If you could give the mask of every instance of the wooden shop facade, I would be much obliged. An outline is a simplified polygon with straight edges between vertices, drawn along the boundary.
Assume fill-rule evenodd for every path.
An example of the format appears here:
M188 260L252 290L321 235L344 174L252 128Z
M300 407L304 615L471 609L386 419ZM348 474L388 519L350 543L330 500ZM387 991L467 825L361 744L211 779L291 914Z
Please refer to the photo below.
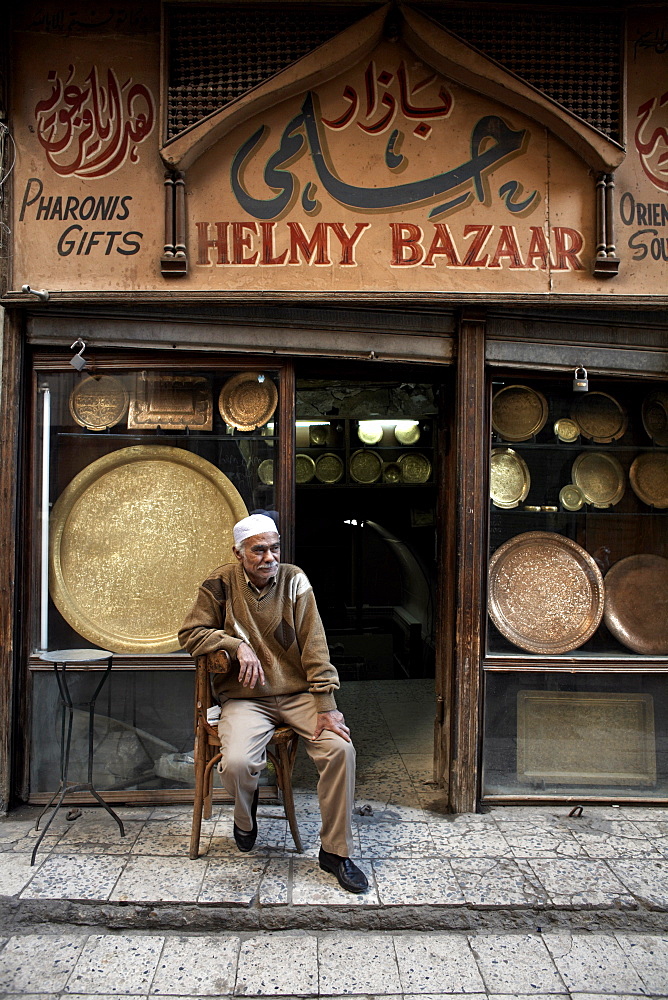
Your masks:
M54 676L43 652L88 647L113 651L113 670L96 706L95 784L112 801L183 801L192 795L192 661L178 648L177 629L205 573L229 557L233 520L253 510L278 510L284 559L302 565L313 584L343 683L397 685L409 714L413 692L428 690L437 794L453 812L524 801L668 802L668 6L661 4L354 3L169 2L87 5L46 0L21 4L5 37L0 153L3 338L1 506L1 802L44 802L55 785L61 731ZM88 716L76 712L72 754L85 758ZM73 670L72 692L85 702L97 671Z

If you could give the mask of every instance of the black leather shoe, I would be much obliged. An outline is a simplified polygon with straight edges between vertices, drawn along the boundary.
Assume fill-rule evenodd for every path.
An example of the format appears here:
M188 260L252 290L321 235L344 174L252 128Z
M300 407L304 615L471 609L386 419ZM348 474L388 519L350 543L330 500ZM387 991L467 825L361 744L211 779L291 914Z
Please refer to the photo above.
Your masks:
M349 857L343 857L327 852L321 847L319 854L319 865L321 869L335 875L342 888L350 892L357 893L365 891L368 887L368 882L366 876L353 862Z
M253 825L251 831L241 831L234 822L233 827L233 833L236 844L239 850L245 853L250 852L254 846L256 841L258 830L256 816L259 792L259 788L256 788L251 807L251 814Z

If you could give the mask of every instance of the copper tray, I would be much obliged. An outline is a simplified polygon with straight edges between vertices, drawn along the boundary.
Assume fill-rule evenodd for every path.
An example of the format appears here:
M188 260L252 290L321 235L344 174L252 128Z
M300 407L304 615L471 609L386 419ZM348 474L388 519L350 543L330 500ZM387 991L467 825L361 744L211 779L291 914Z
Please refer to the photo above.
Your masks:
M309 482L313 479L315 472L315 461L309 455L302 453L298 453L295 457L295 479L297 484L304 484Z
M143 445L119 449L88 465L69 483L53 507L50 528L50 588L52 599L65 620L86 640L118 653L167 653L179 650L177 631L196 596L198 587L213 567L230 559L233 524L248 513L242 499L230 480L209 462L184 450L168 446Z
M251 431L266 424L274 414L278 400L278 391L271 378L262 376L255 372L243 372L229 379L221 389L218 403L221 416L228 425L243 431Z
M611 633L624 645L635 652L647 655L668 655L668 559L652 554L638 554L620 560L611 567L605 578L605 622Z
M530 475L529 470L523 458L512 449L493 449L490 462L490 496L495 506L507 509L514 508L527 497L530 487Z
M577 543L563 536L547 532L528 532L514 537L495 551L490 561L489 576L489 615L500 632L518 647L527 651L545 654L559 654L578 648L590 638L599 626L603 613L603 578L593 558Z
M495 394L492 401L492 428L506 440L516 442L527 440L541 431L547 421L548 411L548 404L542 393L523 385L511 385L505 387Z
M128 407L128 393L121 382L116 378L104 375L98 378L86 377L73 388L69 398L70 413L77 424L91 431L101 431L114 426L120 422Z
M401 470L401 475L403 483L418 484L422 484L427 483L431 475L432 468L431 463L427 457L421 453L417 452L403 453L396 461Z
M361 449L353 453L350 459L349 469L351 477L357 482L365 484L376 482L379 478L381 474L383 465L381 458L375 451L365 449Z
M192 376L150 375L143 373L136 378L134 393L129 402L128 429L194 429L208 431L212 430L213 407L211 387L207 378Z
M592 451L582 453L576 458L572 468L573 483L578 486L587 502L598 508L603 509L617 504L623 496L625 491L625 475L622 467L616 458L610 454Z
M660 391L655 391L646 396L642 404L642 419L645 430L654 443L662 447L668 446L668 392Z
M623 436L628 426L628 417L624 408L610 395L600 392L588 392L580 397L574 405L571 412L571 416L578 426L583 437L598 443L609 443Z
M638 497L645 503L651 506L662 509L668 507L668 455L664 452L645 452L634 459L629 472L629 477L632 488Z
M315 475L321 482L330 484L338 482L342 478L344 471L344 464L340 457L334 453L324 453L315 461Z

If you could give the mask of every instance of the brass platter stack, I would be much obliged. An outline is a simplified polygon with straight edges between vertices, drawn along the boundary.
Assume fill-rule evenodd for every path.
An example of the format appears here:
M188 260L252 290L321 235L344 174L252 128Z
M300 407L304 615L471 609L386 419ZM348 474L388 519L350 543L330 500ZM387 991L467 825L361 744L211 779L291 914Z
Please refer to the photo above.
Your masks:
M127 409L129 396L122 383L116 378L104 375L97 378L86 377L73 388L69 398L70 413L77 424L91 431L102 431L119 424Z
M602 392L588 392L580 397L572 408L571 417L577 424L583 437L598 443L609 443L622 437L628 427L628 417L625 409L611 396Z
M617 504L623 497L625 490L625 475L622 467L619 462L614 456L607 453L591 451L581 453L575 460L572 470L573 483L580 489L586 502L601 510Z
M612 566L605 577L605 622L610 631L621 643L637 653L648 655L668 655L668 559L652 554L637 554L622 559Z
M668 454L664 452L653 452L649 451L641 454L634 459L629 472L629 477L632 488L641 501L656 508L663 509L668 507Z
M353 453L350 459L349 471L352 478L357 482L363 484L369 484L377 481L381 476L383 465L382 461L378 453L374 451L366 449L361 449Z
M493 448L490 463L490 496L495 506L506 509L512 509L525 499L529 491L531 482L529 470L523 458L512 449Z
M342 478L344 471L344 464L339 456L331 452L327 452L319 456L315 463L315 476L321 482L328 484L332 484L337 482Z
M221 416L227 424L241 431L251 431L266 424L274 414L278 400L278 391L271 378L262 376L255 372L244 372L230 378L221 389L218 403Z
M492 402L492 428L504 439L513 442L519 442L527 440L540 432L546 423L548 415L548 403L543 394L529 387L522 385L509 385L498 391L494 396Z
M594 559L580 546L569 538L549 532L528 532L512 538L495 551L490 561L489 574L489 615L500 632L515 645L526 651L548 655L568 652L583 645L596 631L603 615L604 597L603 579Z

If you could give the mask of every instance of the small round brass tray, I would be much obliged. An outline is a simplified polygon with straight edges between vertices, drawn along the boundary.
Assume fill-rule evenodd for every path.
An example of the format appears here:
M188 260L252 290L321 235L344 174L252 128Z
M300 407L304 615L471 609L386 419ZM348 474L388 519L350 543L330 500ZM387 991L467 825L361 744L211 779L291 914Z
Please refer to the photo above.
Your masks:
M381 475L383 462L377 452L370 450L362 449L357 451L351 456L349 469L351 477L357 482L365 484L376 482Z
M668 446L668 392L656 391L646 396L642 404L642 419L645 430L654 443L662 447Z
M329 424L316 424L309 426L309 444L315 446L326 445L329 431Z
M539 433L545 425L548 415L548 404L543 394L527 386L521 385L511 385L505 387L495 394L492 401L492 427L504 439L513 442L524 441Z
M413 420L402 420L396 422L394 430L394 436L397 442L402 445L412 445L418 442L420 438L420 427L418 422Z
M183 449L156 445L137 445L112 452L86 466L67 486L54 505L50 525L50 593L63 618L88 641L118 653L167 653L179 650L178 631L203 579L216 565L230 560L233 524L248 513L242 499L230 480L208 461Z
M635 458L630 468L629 477L632 488L641 501L651 506L661 509L668 507L668 454L664 452L645 452Z
M581 509L585 501L585 499L581 489L574 484L568 484L560 489L559 498L561 506L568 511L576 511Z
M668 655L668 559L652 554L637 554L622 559L613 565L605 576L605 601L604 620L611 633L624 645L638 653L648 655Z
M569 418L559 418L554 425L554 432L558 439L565 443L571 443L576 442L580 432L578 425L575 421Z
M265 459L258 465L258 477L263 484L268 485L273 485L274 481L274 461L271 459Z
M315 474L317 479L324 483L332 484L337 482L342 478L344 471L344 464L341 458L335 453L324 453L318 457L315 463Z
M588 392L580 397L574 405L571 412L571 416L578 426L583 437L598 443L609 443L623 436L628 426L628 417L624 408L611 396L602 392Z
M512 538L495 551L490 561L489 576L489 615L500 632L518 647L529 652L545 654L561 654L577 648L586 642L598 628L603 614L604 590L601 573L592 557L580 546L569 538L550 532L527 532Z
M592 451L580 453L575 460L572 469L573 482L581 491L587 503L601 509L616 505L624 495L625 489L625 474L618 460L610 454Z
M490 462L490 496L495 506L506 509L514 508L528 496L531 481L529 470L523 458L512 449L493 449Z
M295 457L295 480L297 484L304 484L310 482L314 477L316 465L313 459L308 455L301 453L297 453Z
M98 378L86 377L73 388L69 398L70 413L77 424L91 431L102 431L119 423L128 408L129 395L121 382L114 377L103 375Z
M398 458L397 463L401 470L401 475L403 483L420 484L427 483L431 475L432 468L431 463L427 457L421 453L417 452L409 452L402 455Z
M383 481L389 484L396 484L402 482L402 472L401 467L398 462L386 462L383 468Z
M264 377L255 372L245 372L229 378L220 391L218 406L220 413L224 421L238 430L251 431L266 424L271 418L275 411L278 399L278 390L270 377ZM263 377L263 381L258 380Z
M383 434L383 430L382 423L377 420L361 420L358 425L357 435L360 441L365 444L370 445L378 444L382 440Z

